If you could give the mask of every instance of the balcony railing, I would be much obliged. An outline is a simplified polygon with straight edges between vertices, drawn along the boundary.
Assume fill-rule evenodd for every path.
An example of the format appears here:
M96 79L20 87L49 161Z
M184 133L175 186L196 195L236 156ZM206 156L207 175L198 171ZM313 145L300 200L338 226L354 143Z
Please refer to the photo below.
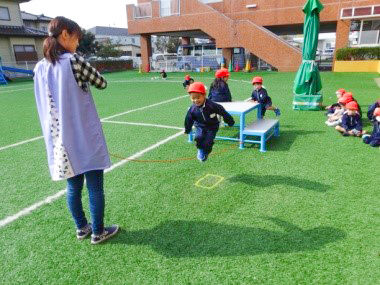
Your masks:
M147 2L149 3L143 3L139 4L136 6L134 6L134 18L136 19L147 18L151 18L152 16L152 7L151 2Z

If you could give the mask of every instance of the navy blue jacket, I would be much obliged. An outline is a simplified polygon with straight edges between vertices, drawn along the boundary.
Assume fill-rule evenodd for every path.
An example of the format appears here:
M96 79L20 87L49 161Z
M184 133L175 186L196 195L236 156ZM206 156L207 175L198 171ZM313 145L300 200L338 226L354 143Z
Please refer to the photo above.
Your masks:
M379 123L376 119L373 124L373 128L374 126L372 133L370 137L371 140L380 140L380 121Z
M219 121L217 117L217 114L222 116L224 120L229 126L233 126L235 122L231 115L227 113L223 106L211 101L206 99L204 105L199 107L195 105L191 106L188 111L185 120L185 133L189 134L194 123L196 127L205 128L211 130L218 130L219 126Z
M195 82L194 81L194 79L190 78L189 80L184 80L183 85L184 89L185 88L191 84L191 81Z
M368 107L368 109L367 116L370 121L374 121L375 118L374 118L373 114L375 109L379 107L380 107L380 103L378 101Z
M232 101L232 97L229 89L228 84L223 81L221 81L220 80L219 87L216 86L214 81L212 84L211 84L209 92L208 99L215 102L230 102Z
M342 118L342 127L346 130L350 130L355 129L359 131L363 130L362 129L362 123L360 115L356 113L355 115L351 116L350 116L346 113L345 113Z
M259 103L263 104L264 107L267 107L272 106L272 102L271 99L268 94L265 88L261 88L258 90L254 89L251 95L251 98Z

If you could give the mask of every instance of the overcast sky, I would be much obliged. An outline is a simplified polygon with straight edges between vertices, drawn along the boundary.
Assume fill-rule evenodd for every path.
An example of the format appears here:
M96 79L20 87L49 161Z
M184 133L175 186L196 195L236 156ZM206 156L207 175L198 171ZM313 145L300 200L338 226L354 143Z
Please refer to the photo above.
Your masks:
M23 11L38 15L43 14L49 17L64 16L78 23L82 28L87 29L97 26L106 26L127 28L126 4L137 4L137 0L63 0L32 0L29 2L21 3L19 8Z

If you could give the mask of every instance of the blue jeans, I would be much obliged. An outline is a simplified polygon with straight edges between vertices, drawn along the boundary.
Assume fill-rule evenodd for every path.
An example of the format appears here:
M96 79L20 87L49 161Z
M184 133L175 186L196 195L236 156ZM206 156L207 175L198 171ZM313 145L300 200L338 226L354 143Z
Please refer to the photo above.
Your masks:
M210 154L212 150L212 145L213 147L215 137L218 130L211 130L203 128L197 127L196 126L195 139L196 143L196 147L203 150L205 154L206 155Z
M89 205L92 221L92 230L94 234L98 235L102 233L104 228L104 222L103 224L105 203L103 187L103 170L95 170L67 179L67 204L76 225L77 229L83 228L88 223L83 210L82 201L82 192L84 181L84 177L86 177L86 183L89 195Z

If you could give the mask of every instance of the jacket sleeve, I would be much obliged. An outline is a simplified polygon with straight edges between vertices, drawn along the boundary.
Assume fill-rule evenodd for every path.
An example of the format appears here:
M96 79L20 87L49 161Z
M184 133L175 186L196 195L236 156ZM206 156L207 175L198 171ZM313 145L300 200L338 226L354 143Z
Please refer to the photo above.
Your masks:
M229 102L230 101L231 103L232 99L232 96L228 85L226 83L226 94Z
M362 129L362 122L361 118L359 114L357 114L357 121L355 127L356 130L361 131Z
M374 117L373 119L373 114L376 107L376 103L373 104L368 107L368 109L367 116L370 121L373 121Z
M222 116L224 120L228 125L228 126L232 126L236 123L235 122L233 118L224 108L224 107L218 104L216 104L216 113Z
M185 125L185 133L188 134L190 133L193 125L194 124L194 120L191 113L191 107L190 107L187 112L184 125Z
M342 117L342 123L341 123L343 128L346 130L348 130L347 119L347 114L344 114Z

